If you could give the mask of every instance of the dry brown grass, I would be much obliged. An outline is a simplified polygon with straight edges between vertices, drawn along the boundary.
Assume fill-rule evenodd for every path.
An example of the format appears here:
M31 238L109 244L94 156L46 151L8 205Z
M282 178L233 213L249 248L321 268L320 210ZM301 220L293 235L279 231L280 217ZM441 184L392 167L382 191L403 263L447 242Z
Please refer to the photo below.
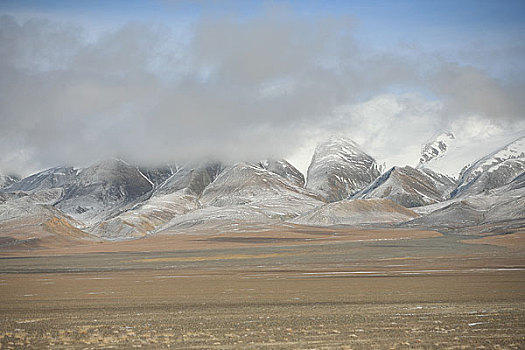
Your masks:
M160 236L129 242L96 244L88 242L82 246L11 252L22 256L0 259L0 348L106 349L110 348L251 349L519 349L525 348L525 251L490 245L464 244L456 237L421 231L324 229L294 227L284 232L273 231L202 235ZM73 254L57 256L53 252Z
M31 249L12 247L5 249L0 249L0 256L23 256L77 254L83 254L101 252L115 252L166 251L199 249L199 250L262 246L273 246L277 244L296 245L305 245L349 242L428 238L441 236L439 232L404 229L383 229L367 230L363 229L334 227L335 228L301 226L295 225L284 227L268 227L261 231L249 232L251 231L217 233L203 231L199 234L162 234L135 240L115 242L107 241L80 240L74 241L55 240L54 244L47 240L40 245Z
M520 231L514 233L502 235L490 236L484 237L479 239L467 240L462 241L470 244L483 244L499 246L507 248L512 250L525 251L525 231Z

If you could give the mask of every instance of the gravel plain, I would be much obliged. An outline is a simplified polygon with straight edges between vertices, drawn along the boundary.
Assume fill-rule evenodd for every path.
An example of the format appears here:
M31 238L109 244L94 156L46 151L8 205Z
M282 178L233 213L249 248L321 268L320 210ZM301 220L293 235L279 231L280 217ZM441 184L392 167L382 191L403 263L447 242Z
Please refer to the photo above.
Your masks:
M393 232L390 239L377 238L377 232L370 233L371 240L354 240L347 238L358 233L340 229L337 239L326 239L327 232L304 232L313 242L299 239L297 233L224 234L219 237L196 236L179 238L194 243L168 246L163 239L156 250L151 242L143 241L144 251L139 248L111 250L111 246L104 246L104 252L85 251L74 254L46 254L37 249L21 252L7 251L0 260L0 348L105 349L112 348L247 349L525 349L525 264L523 247L464 243L464 237L443 235L399 234Z

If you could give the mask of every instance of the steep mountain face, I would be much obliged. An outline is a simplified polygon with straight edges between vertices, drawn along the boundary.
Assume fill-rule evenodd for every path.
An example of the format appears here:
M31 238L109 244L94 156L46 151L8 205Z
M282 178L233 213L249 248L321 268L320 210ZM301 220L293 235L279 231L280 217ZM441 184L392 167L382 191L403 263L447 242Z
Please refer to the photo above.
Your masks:
M173 193L180 190L185 189L191 190L196 195L200 195L209 184L214 181L217 176L221 173L225 166L218 162L207 162L205 163L187 164L178 168L176 172L169 177L165 181L157 190L157 194L166 194Z
M344 200L337 202L326 204L312 211L293 220L294 223L316 226L337 225L355 225L377 223L396 223L406 221L415 218L418 214L387 199L370 199L364 200L361 199L357 200Z
M451 193L451 197L462 197L482 193L495 188L503 186L511 182L514 178L522 173L525 169L525 137L523 137L495 151L480 159L470 166L465 168L461 173L457 188Z
M200 208L201 204L198 199L204 190L224 168L222 164L215 162L195 164L187 164L178 168L171 176L166 179L154 191L151 197L119 215L96 225L91 232L102 237L112 239L134 238L143 236L153 233L175 217Z
M285 160L267 160L259 162L259 166L275 174L279 175L293 184L299 187L305 187L305 180L303 174L297 169Z
M0 221L4 221L22 217L32 215L40 210L35 210L36 207L41 206L51 207L59 201L63 193L62 189L56 188L54 189L49 189L36 191L31 193L19 192L9 192L0 194Z
M21 180L20 179L18 176L14 175L10 175L0 174L0 189L2 189L8 187L17 182Z
M418 168L394 167L380 176L375 160L362 151L350 139L332 138L317 147L308 171L308 180L305 187L303 175L287 161L270 159L256 163L241 162L227 167L219 162L192 163L151 168L137 167L120 160L110 160L87 168L55 167L15 182L0 190L0 244L28 244L34 238L54 237L59 240L94 239L85 232L109 239L128 239L159 233L259 230L274 224L285 222L312 225L356 225L389 224L462 233L474 231L504 233L525 225L525 136L480 159L464 169L458 182L445 175L433 171L428 166L449 156L445 140L427 145L424 158Z
M505 233L510 230L522 227L525 223L525 171L505 185L476 195L455 197L445 202L413 209L423 216L405 223L409 226L414 226L428 228L455 233L468 234L472 232L486 232ZM477 227L476 231L471 229Z
M263 222L275 220L283 220L296 216L321 204L316 195L301 187L304 183L304 179L299 171L285 160L268 160L256 164L246 163L239 163L225 169L221 163L206 163L182 166L152 193L150 198L119 215L104 221L94 227L93 233L104 238L117 239L138 237L168 230L187 229L191 227L208 228L215 226L224 228L237 222Z
M139 167L138 169L153 185L156 188L163 184L163 183L177 171L177 165L167 165L160 167L153 168L143 167Z
M454 134L450 132L444 132L436 136L422 147L421 158L420 157L418 168L419 168L443 156L447 152L450 147L450 144L454 142L455 138Z
M480 159L495 151L505 147L510 143L516 140L520 136L519 134L494 136L489 140L472 136L465 138L467 136L460 136L447 132L443 132L432 139L422 146L421 156L416 167L418 169L430 169L437 173L445 175L455 179L459 179L463 171Z
M255 164L243 163L238 163L222 172L213 183L208 186L203 192L200 201L206 205L222 207L232 205L244 204L268 198L275 199L288 196L297 196L313 198L317 196L291 183L288 180L287 174L279 175Z
M308 190L295 185L288 180L288 174L297 172L291 168L289 173L278 174L268 170L259 164L237 163L223 171L203 192L199 199L203 208L178 216L162 227L162 231L170 231L197 226L205 228L235 226L240 224L282 221L293 218L315 208L323 203L318 196Z
M156 194L144 202L139 204L117 216L101 222L94 227L90 232L98 236L109 239L125 239L142 237L155 232L160 227L174 218L178 216L197 209L201 207L196 195L191 191L187 189L183 189L172 193L164 194Z
M398 204L408 208L421 206L440 202L448 198L448 195L455 185L454 181L446 176L435 173L428 169L415 169L409 166L403 167L394 167L379 177L371 184L367 188L356 194L353 198L369 199L370 198L384 198L392 200Z
M444 174L438 173L430 169L425 168L417 169L422 172L432 180L436 188L442 195L442 199L447 199L450 197L450 193L457 185L457 180L448 176Z
M521 188L525 187L525 172L523 172L523 173L517 176L509 185L509 190L521 189Z
M27 177L3 189L3 191L10 192L20 191L29 192L33 192L46 189L57 188L61 188L70 183L74 182L80 170L72 167L54 167Z
M50 189L35 191L31 193L21 192L12 192L0 193L0 246L31 247L37 245L42 245L45 241L52 245L61 244L65 244L84 239L93 239L93 237L75 228L81 224L52 206L62 197L62 189L55 188Z
M153 184L136 168L120 160L115 159L103 162L94 166L83 169L75 173L75 178L68 183L63 184L64 193L62 198L55 206L63 212L84 223L89 226L101 220L112 216L126 209L136 201L141 200L153 189Z
M173 166L168 166L156 168L143 168L139 169L121 160L114 159L83 169L77 169L70 167L57 167L46 170L28 177L4 189L3 196L10 196L31 194L40 193L46 190L58 190L59 196L51 203L46 203L53 206L62 213L76 219L75 223L80 227L87 229L101 221L116 215L147 199L155 188L165 183L167 179L173 175Z
M332 137L328 140L318 145L315 151L307 173L307 181L306 188L322 196L326 201L331 202L346 199L366 187L380 175L376 162L372 157L365 153L352 141L348 139Z

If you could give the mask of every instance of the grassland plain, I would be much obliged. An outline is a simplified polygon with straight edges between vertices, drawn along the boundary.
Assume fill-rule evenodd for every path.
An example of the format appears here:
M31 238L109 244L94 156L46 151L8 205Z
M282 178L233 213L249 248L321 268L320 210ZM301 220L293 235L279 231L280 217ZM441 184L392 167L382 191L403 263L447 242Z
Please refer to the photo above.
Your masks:
M109 348L251 349L448 349L525 349L525 253L522 232L491 239L444 235L435 232L402 230L359 230L344 228L322 229L299 227L292 230L272 230L221 234L162 236L127 242L91 242L77 245L36 247L18 250L12 248L1 251L0 268L0 348L104 349Z

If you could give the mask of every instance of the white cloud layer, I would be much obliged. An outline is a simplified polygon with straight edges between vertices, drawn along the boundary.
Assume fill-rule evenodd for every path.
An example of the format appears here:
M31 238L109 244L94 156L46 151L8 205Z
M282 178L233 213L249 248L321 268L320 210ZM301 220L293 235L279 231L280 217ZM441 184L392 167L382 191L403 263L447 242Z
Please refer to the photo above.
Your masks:
M214 18L204 16L181 29L157 24L133 22L91 38L81 26L36 19L19 22L12 16L0 16L0 171L26 173L57 164L86 165L111 156L124 157L136 162L150 164L198 158L214 158L230 160L284 157L291 159L304 171L311 155L313 142L335 133L353 137L368 153L391 164L416 163L422 143L440 130L447 129L486 139L524 128L524 78L518 76L511 84L496 80L481 70L414 53L410 56L372 51L356 43L352 37L354 19L345 17L307 18L297 16L283 8L274 7L256 16L240 19L223 14Z

